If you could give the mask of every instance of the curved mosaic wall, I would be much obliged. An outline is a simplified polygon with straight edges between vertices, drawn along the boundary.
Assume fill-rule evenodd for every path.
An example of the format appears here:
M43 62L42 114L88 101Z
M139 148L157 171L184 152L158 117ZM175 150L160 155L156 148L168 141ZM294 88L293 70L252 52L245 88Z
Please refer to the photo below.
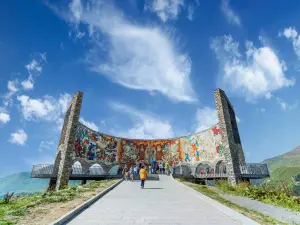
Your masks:
M146 164L151 164L152 160L167 162L171 165L180 161L193 164L201 162L208 162L215 164L219 161L224 159L224 150L221 141L221 132L218 124L202 132L188 136L178 138L159 140L137 140L122 138L118 138L94 131L79 123L77 130L73 158L82 158L91 161L100 161L109 166L116 164L121 164L134 165L138 162L142 162Z

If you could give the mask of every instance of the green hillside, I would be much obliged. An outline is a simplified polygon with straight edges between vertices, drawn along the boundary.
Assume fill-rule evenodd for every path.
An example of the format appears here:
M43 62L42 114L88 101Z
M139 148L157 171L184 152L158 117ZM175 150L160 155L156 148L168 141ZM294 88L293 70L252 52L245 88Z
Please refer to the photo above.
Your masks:
M270 172L271 178L271 180L277 181L282 180L287 180L291 178L293 176L295 176L300 173L300 146L297 147L291 151L283 154L263 161L263 163L267 163Z

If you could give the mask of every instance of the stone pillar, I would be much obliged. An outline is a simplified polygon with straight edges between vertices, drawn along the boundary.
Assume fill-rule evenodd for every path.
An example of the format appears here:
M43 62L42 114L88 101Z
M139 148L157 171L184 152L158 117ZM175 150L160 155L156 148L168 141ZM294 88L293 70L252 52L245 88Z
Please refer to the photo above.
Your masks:
M245 164L245 159L241 143L235 115L233 107L227 97L224 91L220 89L216 89L214 92L215 97L215 101L217 109L218 119L221 131L222 137L222 143L224 147L224 152L226 164L227 173L229 173L229 177L228 180L232 185L236 185L238 181L241 177L240 176L241 172L240 170L240 166Z
M49 185L48 190L56 190L64 188L68 186L69 177L72 166L72 160L71 156L74 149L75 138L77 127L79 121L80 111L82 102L83 92L77 92L73 98L71 103L65 115L64 122L62 130L59 144L54 165L53 173Z

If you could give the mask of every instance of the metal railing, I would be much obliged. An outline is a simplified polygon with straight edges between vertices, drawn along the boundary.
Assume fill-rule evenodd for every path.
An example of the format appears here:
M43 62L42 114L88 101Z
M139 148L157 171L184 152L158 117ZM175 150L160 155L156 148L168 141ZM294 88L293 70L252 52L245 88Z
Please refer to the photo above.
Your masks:
M196 178L225 178L233 175L245 178L255 179L266 178L270 176L269 173L268 168L266 164L258 164L250 163L252 164L247 164L240 167L241 174L239 174L221 173L214 173L212 172L195 174L195 173L189 174ZM98 177L109 176L110 174L104 172L101 166L97 167L90 167L87 171L83 171L83 168L80 166L73 165L70 171L70 177L74 178L79 177L77 178L84 177ZM38 165L34 165L32 170L31 177L36 178L51 178L53 175L54 166L50 164L40 164ZM179 174L175 172L175 175L183 175L183 173L179 173ZM173 175L173 169L171 166L170 171ZM118 174L112 174L115 175L121 175L120 173Z

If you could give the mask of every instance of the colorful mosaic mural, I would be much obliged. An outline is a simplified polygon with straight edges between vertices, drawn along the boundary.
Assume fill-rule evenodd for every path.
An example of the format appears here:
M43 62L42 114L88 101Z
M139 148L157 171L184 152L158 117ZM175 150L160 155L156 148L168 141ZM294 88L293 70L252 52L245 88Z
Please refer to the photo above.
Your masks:
M102 161L108 165L117 162L118 158L118 144L120 139L97 132L91 130L87 128L83 125L79 123L76 134L76 138L74 150L74 157L85 158L91 160L98 160Z
M97 132L93 131L79 123L77 130L74 151L74 157L84 158L90 160L99 160L108 165L121 163L120 164L134 165L139 162L149 165L152 163L152 160L167 162L171 165L176 164L180 161L191 163L195 163L205 161L215 163L224 158L224 150L221 141L221 134L219 125L216 125L200 133L180 138L160 140L137 140L117 138Z
M160 140L134 140L122 139L120 149L120 162L123 163L135 164L138 161L140 161L147 165L151 164L152 160L167 162L170 164L177 163L180 159L181 150L180 145L180 139Z
M182 143L183 147L183 151L181 157L183 159L182 161L193 163L204 161L215 163L220 160L224 159L224 150L222 146L222 142L221 131L219 125L216 125L200 133L199 133L181 138Z

